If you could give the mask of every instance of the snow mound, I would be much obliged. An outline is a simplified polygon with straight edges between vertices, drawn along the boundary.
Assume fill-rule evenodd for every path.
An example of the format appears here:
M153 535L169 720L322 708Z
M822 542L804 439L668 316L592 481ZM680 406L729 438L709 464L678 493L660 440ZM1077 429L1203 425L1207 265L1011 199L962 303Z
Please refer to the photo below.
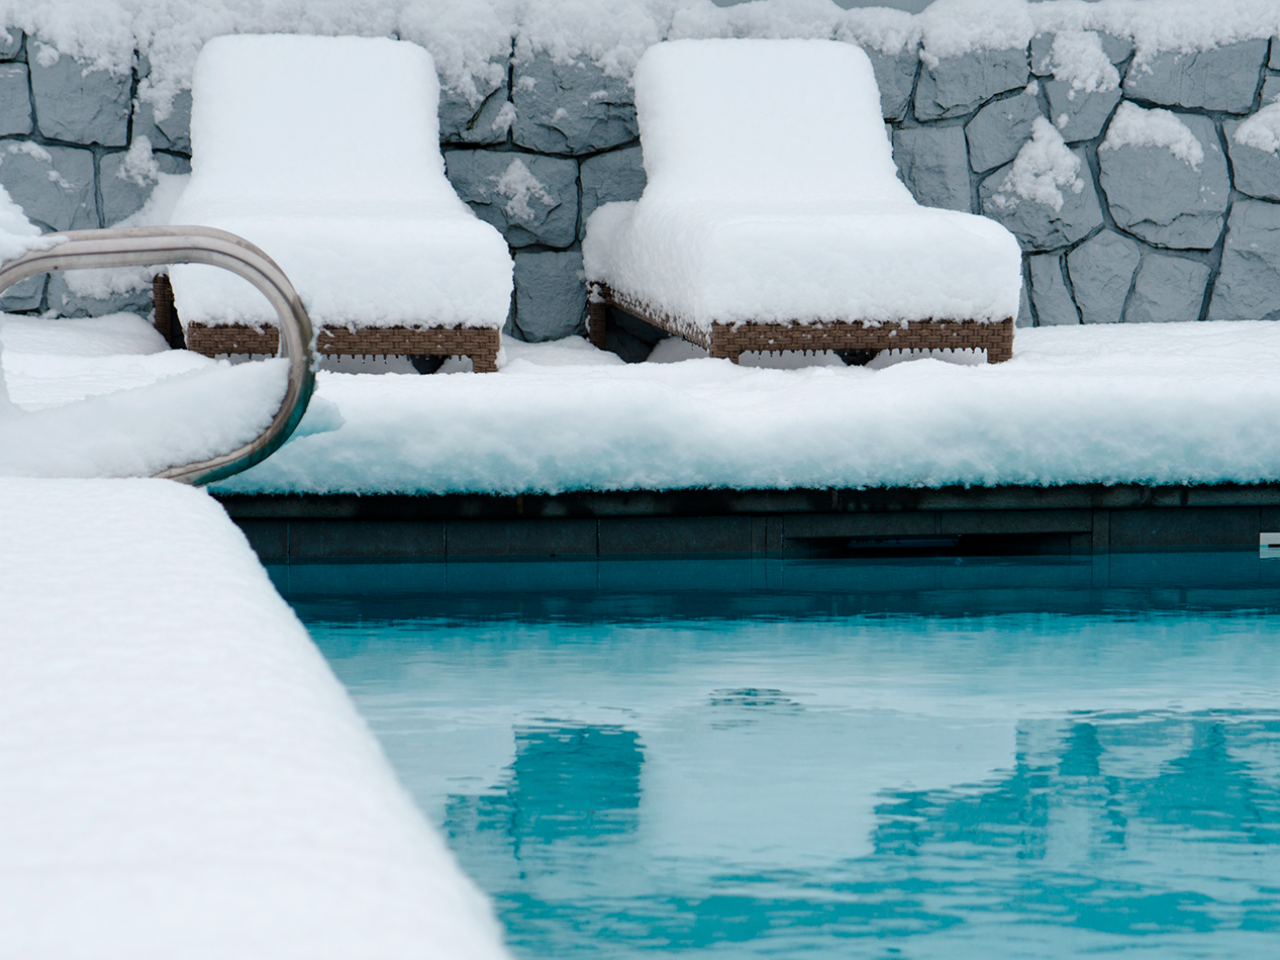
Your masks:
M1093 31L1065 31L1055 35L1051 51L1052 70L1056 80L1070 84L1069 99L1074 99L1076 94L1110 91L1118 88L1120 81L1119 73L1106 54L1099 34Z
M1003 319L1016 313L1020 285L1020 254L1013 236L990 219L918 206L898 178L880 113L878 89L867 54L845 43L805 40L685 40L651 47L638 66L634 80L647 183L640 202L602 205L589 219L582 251L587 277L703 329L716 322L847 320L882 323L931 318Z
M1125 146L1142 147L1162 147L1194 169L1198 169L1204 158L1203 146L1188 126L1170 111L1163 109L1146 110L1126 100L1120 105L1108 128L1107 135L1099 150L1116 150Z
M175 223L218 227L247 238L274 259L294 283L317 326L501 326L507 316L512 286L512 261L500 233L474 216L445 178L437 123L438 83L430 55L413 44L382 39L277 36L215 38L202 51L194 79L192 123L193 173L172 215ZM182 265L171 268L176 304L182 322L275 324L275 311L251 285L228 272L206 266Z
M1078 176L1082 162L1066 145L1060 133L1048 120L1038 116L1033 122L1033 137L1021 147L998 192L992 196L994 203L1002 208L1014 205L1020 200L1028 200L1052 207L1059 212L1064 204L1062 188L1068 188L1078 195L1084 188L1084 180Z
M0 540L0 607L4 612L4 657L0 683L0 761L6 785L0 793L0 954L11 957L206 958L355 957L502 960L507 956L488 901L464 875L395 779L379 747L298 620L276 592L241 533L208 495L172 482L148 480L0 480L4 535Z
M1239 144L1274 154L1280 151L1280 103L1274 103L1263 108L1242 122L1233 135L1233 140Z

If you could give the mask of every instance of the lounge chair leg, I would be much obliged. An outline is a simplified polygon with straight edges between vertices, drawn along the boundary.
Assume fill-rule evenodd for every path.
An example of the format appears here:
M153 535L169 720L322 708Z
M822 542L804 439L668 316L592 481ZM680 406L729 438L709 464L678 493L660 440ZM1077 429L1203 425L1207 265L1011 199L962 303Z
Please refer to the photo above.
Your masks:
M426 375L432 374L438 371L443 364L446 358L443 356L421 355L411 355L408 358L412 366L419 374Z
M835 354L840 358L845 365L852 366L865 366L875 358L881 351L872 349L850 349L846 350L834 350Z
M601 350L605 349L609 305L604 297L604 292L598 285L594 285L589 289L588 310L588 336L592 345Z
M155 316L154 325L156 329L169 345L171 349L180 346L181 328L177 318L172 287L168 275L158 273L153 280L153 299Z
M473 372L478 373L496 373L498 370L496 363L496 351L492 352L472 353L471 358L473 366Z

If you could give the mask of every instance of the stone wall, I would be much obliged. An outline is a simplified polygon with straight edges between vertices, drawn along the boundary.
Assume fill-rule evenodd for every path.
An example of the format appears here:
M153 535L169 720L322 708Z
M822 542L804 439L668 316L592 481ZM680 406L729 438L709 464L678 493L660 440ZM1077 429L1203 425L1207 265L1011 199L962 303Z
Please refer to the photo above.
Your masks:
M993 216L1017 235L1025 252L1021 325L1101 322L1280 318L1280 155L1232 139L1241 122L1280 95L1280 41L1253 40L1196 54L1163 53L1147 64L1134 67L1131 43L1105 35L1100 42L1119 82L1082 88L1053 77L1053 35L1041 34L1025 49L1000 50L923 63L916 48L890 56L870 51L881 89L883 111L902 178L921 203ZM559 64L539 54L510 64L504 81L471 102L445 91L439 116L448 177L477 214L503 232L515 257L516 293L508 332L528 340L553 339L582 330L586 304L579 248L586 218L600 203L637 198L645 183L631 89L590 62ZM150 191L146 172L124 158L146 138L163 173L189 170L189 94L161 121L135 95L148 64L123 77L90 71L67 56L55 59L34 38L16 36L0 49L0 181L33 220L53 230L111 225L140 208ZM99 301L71 294L62 278L34 279L8 291L3 309L80 315L148 307L145 289ZM1170 111L1203 148L1195 163L1167 147L1108 138L1123 104ZM619 328L611 345L629 359L644 357L656 335L641 324ZM1037 168L1039 146L1072 154L1068 176ZM1050 183L1047 195L1018 190L1019 170Z

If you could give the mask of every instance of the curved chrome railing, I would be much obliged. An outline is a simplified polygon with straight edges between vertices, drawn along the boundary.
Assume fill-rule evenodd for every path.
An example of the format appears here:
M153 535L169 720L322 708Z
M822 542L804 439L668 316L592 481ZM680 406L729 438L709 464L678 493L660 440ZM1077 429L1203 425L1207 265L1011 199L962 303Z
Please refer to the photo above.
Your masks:
M287 440L304 415L314 387L313 356L314 340L310 319L290 281L276 263L257 247L230 232L199 226L176 226L73 231L44 235L55 244L44 250L34 250L0 266L0 293L12 285L34 275L59 270L185 263L199 263L223 268L246 279L265 295L280 317L280 354L289 360L288 384L283 401L266 430L252 441L228 453L199 462L168 468L154 476L195 484L206 483L236 474L267 458Z

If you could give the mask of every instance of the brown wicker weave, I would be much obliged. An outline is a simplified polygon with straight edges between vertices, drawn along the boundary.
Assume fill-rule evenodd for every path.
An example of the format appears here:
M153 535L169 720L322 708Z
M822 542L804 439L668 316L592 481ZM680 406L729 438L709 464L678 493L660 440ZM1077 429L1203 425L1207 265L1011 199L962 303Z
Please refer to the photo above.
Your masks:
M414 328L399 326L395 327L363 327L352 330L344 327L321 327L317 337L317 351L323 354L357 356L466 356L471 358L474 372L497 372L496 360L500 342L499 330L489 328ZM260 330L244 325L223 325L215 326L193 323L185 328L186 349L209 356L236 354L275 354L278 346L278 331L269 325ZM156 327L165 332L173 315L172 291L167 277L157 276L155 283Z
M713 358L727 358L736 364L743 352L818 351L877 351L889 349L972 349L985 351L988 363L1004 362L1012 357L1014 318L993 323L974 320L911 321L904 325L867 326L855 321L723 324L714 322L709 333L691 323L664 313L655 313L599 283L591 285L589 300L589 338L596 347L604 349L609 307L616 307L659 328L705 348Z

